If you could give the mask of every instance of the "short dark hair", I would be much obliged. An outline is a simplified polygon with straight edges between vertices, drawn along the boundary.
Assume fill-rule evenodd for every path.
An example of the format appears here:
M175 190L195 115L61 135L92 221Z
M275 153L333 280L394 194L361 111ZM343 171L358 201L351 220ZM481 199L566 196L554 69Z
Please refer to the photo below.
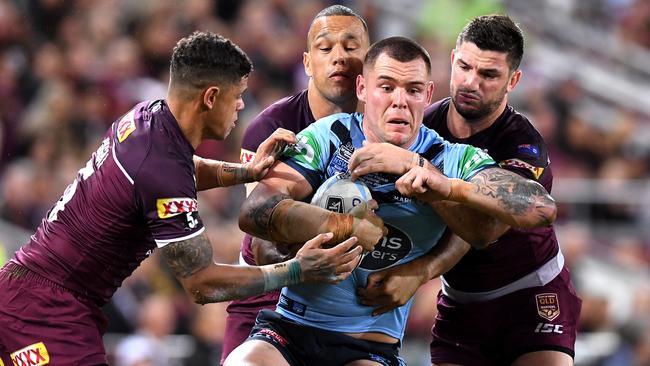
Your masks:
M242 77L249 75L253 68L251 60L238 46L228 39L212 32L203 32L197 31L178 41L173 50L170 67L170 78L172 84L200 88L204 88L211 83L215 83L227 85L233 85L239 82Z
M519 26L510 18L506 15L491 14L477 17L465 26L457 38L456 48L465 42L473 42L479 49L507 53L507 60L511 70L516 70L519 66L523 56L524 46L524 40L523 33Z
M357 18L362 24L366 33L369 33L369 29L367 24L365 20L358 14L349 8L345 6L341 5L332 5L320 11L312 20L310 24L308 29L311 30L316 20L322 17L337 16L351 16ZM307 37L307 43L308 51L310 45L309 34Z
M401 62L408 62L420 58L424 61L427 67L427 72L431 74L431 59L428 52L420 45L414 41L408 38L399 36L393 36L379 41L370 46L364 60L364 69L372 67L380 55L385 53L391 58Z
M332 5L320 11L312 20L310 24L310 28L317 19L322 17L337 16L352 16L357 18L362 24L366 33L369 30L366 21L358 14L349 8L345 6L341 5Z

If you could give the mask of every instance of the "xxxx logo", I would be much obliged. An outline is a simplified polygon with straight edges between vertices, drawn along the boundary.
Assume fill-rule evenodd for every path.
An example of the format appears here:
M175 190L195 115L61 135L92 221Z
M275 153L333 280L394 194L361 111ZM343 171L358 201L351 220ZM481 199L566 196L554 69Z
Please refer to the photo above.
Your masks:
M163 219L169 218L178 215L178 214L194 212L198 210L198 205L196 200L191 198L168 198L164 199L157 199L157 208L158 216Z
M43 342L39 342L26 347L10 354L10 357L14 366L37 366L49 364L50 358L46 348Z
M136 127L134 119L135 112L136 111L132 110L121 119L118 125L117 130L118 141L123 142L132 132L136 130Z
M240 162L243 164L251 162L255 156L256 153L242 148L240 154Z

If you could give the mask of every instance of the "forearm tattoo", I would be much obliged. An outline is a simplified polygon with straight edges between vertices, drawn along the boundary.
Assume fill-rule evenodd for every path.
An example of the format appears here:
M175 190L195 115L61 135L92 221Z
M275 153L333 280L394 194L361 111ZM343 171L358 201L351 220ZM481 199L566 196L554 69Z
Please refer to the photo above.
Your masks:
M521 215L532 209L542 209L548 205L554 205L552 198L540 184L503 169L492 168L484 170L478 173L472 180L475 192L490 197L496 198L501 206L509 212L517 215Z
M202 234L190 239L169 244L162 248L162 253L173 272L178 278L185 278L190 276L202 269L210 265L213 261L213 257L212 246L206 234Z
M217 183L219 187L222 187L245 183L252 181L252 173L242 164L231 163L223 162L218 165L216 177Z
M285 194L278 194L271 197L261 204L249 211L247 216L255 223L256 229L259 233L268 233L271 217L274 209L277 204L282 200L292 198Z

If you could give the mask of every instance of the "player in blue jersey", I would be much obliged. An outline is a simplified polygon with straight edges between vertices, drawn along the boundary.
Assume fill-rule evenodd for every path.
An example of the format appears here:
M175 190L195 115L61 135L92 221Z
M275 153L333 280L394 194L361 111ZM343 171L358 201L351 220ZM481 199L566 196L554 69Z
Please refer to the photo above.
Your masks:
M491 220L475 225L464 225L474 231L468 240L477 248L470 249L468 244L458 243L456 265L442 277L443 288L438 301L438 315L432 331L431 358L434 365L572 365L581 301L576 295L552 226L533 228L513 227ZM448 141L471 144L489 151L502 168L542 184L550 193L553 176L545 142L526 117L508 105L508 95L516 86L522 75L519 65L523 55L523 35L518 26L507 16L492 15L475 18L463 29L453 50L450 89L451 98L446 98L432 105L425 111L424 124L432 128ZM422 269L432 265L433 256L426 256L407 264L371 274L367 288L359 289L363 303L375 307L378 313L406 303L420 284L430 279ZM359 150L350 165L361 174L373 173L375 164L399 167L391 172L400 175L411 160L411 155L388 147L370 146ZM446 218L448 222L465 223L459 215ZM441 207L440 215L448 215L452 212Z
M297 134L316 120L334 113L345 112L352 113L357 111L357 100L355 90L355 80L362 70L363 58L369 46L368 28L364 20L350 9L341 5L333 5L322 10L313 18L307 37L307 51L302 54L305 72L309 78L307 89L273 103L252 120L245 132L242 140L241 163L247 163L252 161L260 144L278 128L284 128ZM229 353L247 338L261 309L275 309L279 296L279 290L229 302L227 309L226 327L222 347L222 363ZM274 244L246 234L242 242L240 264L259 265L281 262L287 259L287 250L283 251ZM255 183L249 183L246 190L250 192Z
M105 304L122 282L154 249L159 248L176 277L195 301L200 304L244 297L304 281L337 282L349 275L361 250L352 239L330 249L320 248L333 234L320 235L306 244L294 259L274 265L258 267L218 264L213 261L211 244L198 213L197 190L249 182L263 176L273 162L273 150L296 139L287 131L280 131L261 144L256 159L249 164L232 164L193 157L195 148L205 139L224 139L233 128L239 111L244 107L242 97L252 65L245 53L229 40L212 33L196 32L178 42L172 55L167 99L139 103L110 127L96 152L82 169L30 239L0 271L0 365L101 365L107 363L102 337L106 327L106 319L100 308Z
M365 59L363 75L357 79L357 96L365 105L366 114L336 114L317 121L299 134L295 150L286 154L284 160L274 166L246 200L240 216L240 227L254 235L282 243L299 242L302 237L325 231L334 231L336 240L342 240L360 229L355 216L331 212L297 200L308 198L328 176L348 171L349 157L366 143L388 143L409 150L415 157L414 174L424 167L436 166L443 172L425 182L426 194L466 202L477 209L511 222L521 222L527 225L539 225L554 220L555 204L539 185L501 170L487 154L468 145L450 144L421 124L424 108L430 103L433 87L430 77L430 59L424 48L403 37L390 37L371 46ZM399 365L403 363L397 354L411 303L376 317L372 317L372 308L360 305L355 295L356 287L365 283L371 272L412 260L430 251L442 236L446 225L430 206L399 192L416 186L405 177L376 173L362 176L379 205L378 214L384 221L389 233L384 237L369 235L359 241L369 252L351 277L337 285L291 286L283 288L276 312L265 310L260 313L250 338L227 358L225 365ZM524 198L519 190L494 197L490 191L512 187L513 181L533 194ZM486 175L500 175L507 178L486 181ZM507 206L514 203L521 204L520 210L513 211ZM365 226L365 233L374 233L373 227Z

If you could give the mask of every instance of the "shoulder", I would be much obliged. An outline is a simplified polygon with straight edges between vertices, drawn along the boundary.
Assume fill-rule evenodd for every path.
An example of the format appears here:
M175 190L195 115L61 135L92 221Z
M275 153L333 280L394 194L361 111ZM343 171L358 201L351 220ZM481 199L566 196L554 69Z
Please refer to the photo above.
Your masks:
M147 101L138 104L122 116L111 125L111 131L115 154L115 158L122 168L132 181L143 161L149 153L152 145L152 116L147 107L153 102Z
M446 117L449 105L451 98L445 98L441 100L434 103L425 109L423 120L423 124L428 127L435 129L437 129L442 125L446 124Z
M315 133L324 134L328 134L332 133L337 134L344 131L349 132L354 126L359 124L362 121L363 115L358 113L337 113L322 118L316 121L309 126L307 130L310 130Z
M528 118L523 114L517 111L509 105L503 116L502 127L498 129L494 138L497 144L503 146L506 157L517 158L524 158L527 160L538 160L545 162L548 157L548 148L543 138Z
M251 120L244 133L242 143L242 148L251 151L255 151L261 142L265 139L278 128L283 128L297 133L308 125L313 121L307 99L307 94L305 90L296 94L286 97L275 102L269 106Z

